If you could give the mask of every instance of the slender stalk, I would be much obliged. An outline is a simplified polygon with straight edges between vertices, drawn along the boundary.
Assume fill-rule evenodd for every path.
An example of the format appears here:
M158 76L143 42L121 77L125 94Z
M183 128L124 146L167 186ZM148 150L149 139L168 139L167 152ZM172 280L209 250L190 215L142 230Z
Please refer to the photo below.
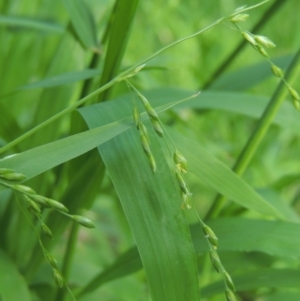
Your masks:
M223 73L230 65L238 55L244 48L248 43L244 38L240 43L218 68L211 76L203 86L203 90L204 90L208 89L215 80L220 77ZM255 24L251 30L248 30L252 33L257 33L270 19L281 6L283 4L287 2L288 1L277 0L270 6L262 16L259 21Z
M201 34L215 26L225 21L233 16L260 6L269 1L267 0L260 3L236 12L227 17L223 17L214 22L210 25L201 30L197 31L197 32L185 37L178 40L162 48L138 63L129 68L98 89L93 92L72 105L53 116L27 132L16 139L12 141L0 149L0 154L6 151L17 144L26 139L44 127L50 124L61 117L71 112L88 101L88 100L97 95L103 92L111 87L116 83L123 80L127 77L133 76L134 74L130 75L133 71L163 52L176 45Z
M249 164L262 140L265 136L272 122L285 98L288 92L284 80L281 80L271 99L269 103L258 122L257 126L245 145L236 162L232 169L237 175L241 176ZM288 68L285 78L291 85L294 82L300 70L300 64L298 65L300 58L300 48L297 52ZM225 197L221 195L217 195L213 205L210 209L206 216L206 219L213 218L217 217L226 201Z
M79 229L79 224L75 223L73 223L67 244L67 246L63 261L61 272L64 277L65 282L68 283L70 272L71 266L72 268L72 263L74 256L75 248L76 246ZM55 300L58 301L63 301L66 293L66 289L62 288L64 289L58 289L57 292Z

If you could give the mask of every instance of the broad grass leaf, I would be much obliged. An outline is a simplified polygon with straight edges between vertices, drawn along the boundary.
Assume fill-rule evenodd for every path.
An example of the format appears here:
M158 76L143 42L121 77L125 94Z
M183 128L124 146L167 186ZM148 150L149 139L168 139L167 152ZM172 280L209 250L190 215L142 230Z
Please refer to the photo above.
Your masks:
M3 250L0 250L0 265L1 269L0 278L0 297L1 301L28 301L32 300L31 295L25 280L19 272L17 267L11 259L5 254Z
M238 292L253 290L259 288L271 288L275 289L284 288L295 289L299 289L300 277L300 271L295 269L260 269L253 271L248 271L242 274L231 275L235 285ZM204 297L209 297L215 295L219 293L223 293L224 289L224 281L220 281L202 288L201 292Z
M247 94L239 92L215 91L204 91L198 96L188 101L178 105L176 109L186 108L197 109L217 109L236 113L255 118L259 118L268 104L269 98L264 96L259 96ZM288 100L283 103L273 121L273 123L291 131L299 133L298 129L300 126L300 121L298 112L294 108L290 101ZM192 91L184 90L176 88L163 88L148 91L144 94L155 104L158 101L163 102L176 97L176 98L180 97L184 98L193 93Z
M223 75L218 79L210 86L209 90L237 91L242 91L252 87L260 83L269 77L274 76L271 71L270 65L268 61L263 61L263 62L251 65ZM285 70L291 62L294 55L290 54L273 59L272 60L274 64Z
M96 76L101 74L101 70L95 69L85 69L83 70L69 72L53 76L48 77L36 82L28 84L22 86L17 88L17 90L25 90L41 88L46 88L64 85L76 82L85 80Z
M134 237L143 263L151 295L154 301L160 301L170 300L174 301L199 300L197 269L196 259L184 213L180 206L182 201L173 175L169 168L160 144L155 134L151 131L151 149L157 163L158 170L154 175L150 168L149 163L142 149L139 134L136 128L132 128L98 148L118 195ZM132 114L132 105L128 98L117 101L112 101L89 107L80 109L90 128L94 127L106 122L120 118L125 114Z
M236 218L215 219L208 223L219 238L219 244L218 248L220 252L228 251L233 252L259 252L282 258L286 258L296 260L300 260L300 243L299 241L300 225L298 224L287 222L250 219ZM110 281L127 275L136 272L142 268L142 263L140 259L138 251L136 247L132 247L116 259L112 264L92 279L79 293L79 295L93 291L105 283ZM202 227L198 224L194 224L190 226L193 243L197 254L203 254L208 252L208 246L203 234Z
M282 219L286 217L275 207L260 196L257 192L230 169L223 163L217 159L203 148L200 144L174 131L169 130L169 133L180 151L187 159L190 165L190 172L194 173L197 177L230 200L248 209Z
M64 27L63 27L58 24L52 22L44 21L32 18L19 16L10 16L0 15L0 25L10 26L24 28L28 29L32 29L49 33L53 33L60 34L64 32L65 31Z
M97 30L96 26L95 21L88 7L83 0L63 0L62 1L66 8L69 14L71 21L72 26L75 31L76 35L80 40L81 44L85 46L88 49L95 51L97 51L98 46L97 41Z
M121 118L113 123L104 123L104 125L85 132L80 133L57 141L34 148L24 152L6 157L0 160L0 167L10 168L26 175L26 181L58 165L77 157L86 152L111 139L115 136L134 126L133 117ZM159 112L166 110L178 103L178 100L155 108ZM103 111L103 113L109 115L110 111ZM141 117L145 119L145 114ZM127 116L131 114L123 114Z

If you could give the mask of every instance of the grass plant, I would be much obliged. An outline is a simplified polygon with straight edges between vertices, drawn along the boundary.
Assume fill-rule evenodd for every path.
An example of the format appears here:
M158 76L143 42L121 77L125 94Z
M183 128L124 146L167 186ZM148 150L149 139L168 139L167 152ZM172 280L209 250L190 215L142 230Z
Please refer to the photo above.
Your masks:
M62 0L31 3L18 0L0 1L0 52L2 60L0 73L2 85L0 100L0 301L130 300L185 301L299 300L300 261L299 220L299 152L300 103L298 77L300 71L297 29L300 25L296 15L297 0L286 2L275 0L242 2L238 0L228 1L122 1ZM294 19L293 26L281 20Z

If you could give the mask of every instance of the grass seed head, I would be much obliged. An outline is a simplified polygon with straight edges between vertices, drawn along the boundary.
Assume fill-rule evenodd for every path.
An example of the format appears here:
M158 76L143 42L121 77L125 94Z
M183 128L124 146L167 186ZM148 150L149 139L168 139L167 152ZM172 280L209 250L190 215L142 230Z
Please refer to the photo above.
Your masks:
M244 38L251 44L254 46L258 45L257 44L257 43L254 37L251 33L244 31L241 32L241 33Z
M214 249L210 249L210 255L211 261L214 267L218 273L222 272L224 269L222 265L219 257L217 253Z
M188 169L187 161L185 157L177 150L174 152L173 159L174 161L178 170L184 173L186 173Z
M157 168L156 163L156 162L153 155L152 154L151 152L148 156L150 164L151 169L153 173L155 173Z
M163 137L163 130L158 120L153 118L154 117L150 117L150 120L153 127L155 131L158 135L158 136Z
M290 86L288 86L288 89L294 101L295 100L300 101L300 97L297 91Z
M0 174L0 177L6 180L13 181L21 181L27 178L26 177L24 174L12 172L13 173L10 173Z
M230 275L225 271L224 272L224 278L226 285L231 291L235 291L235 287Z
M178 170L177 172L176 170L176 177L181 190L182 190L183 193L187 195L190 194L190 193L187 187L186 183L184 179Z
M26 199L28 206L27 208L30 213L37 216L40 216L41 210L38 204L29 198L27 196Z
M31 188L27 186L23 185L15 184L17 185L12 185L12 188L22 193L27 194L36 194L36 192Z
M275 65L273 65L272 64L271 69L273 73L276 77L283 78L283 73L282 69Z
M215 249L217 249L218 243L218 239L217 237L211 228L206 225L204 227L203 225L203 230L208 240Z
M53 268L52 270L54 279L56 284L57 284L59 288L62 288L64 285L64 280L61 274L58 270L59 269Z
M261 45L257 44L255 47L260 53L260 55L261 53L264 57L269 58L269 56L267 52Z
M183 201L182 208L185 209L190 209L192 208L191 203L191 194L192 193L186 194L183 192L181 192L181 194Z
M48 253L45 255L47 261L51 266L52 268L57 269L57 262L53 256Z
M47 225L43 223L41 226L42 228L43 234L52 240L53 240L53 236L51 231Z
M71 218L78 223L83 226L89 228L95 228L95 226L91 220L83 216L77 215L72 215Z
M139 129L140 119L140 115L137 107L135 106L133 110L133 116L135 124L137 128L138 129Z
M233 23L235 23L242 22L247 20L249 16L248 14L239 14L237 15L236 15L231 18L230 19L229 21Z
M300 101L293 99L293 104L296 110L299 111L300 111Z
M5 168L0 168L0 175L2 175L10 173L14 173L14 170Z
M235 295L234 294L230 289L226 289L225 292L226 297L227 301L236 301Z
M254 37L255 41L261 45L262 46L268 48L273 48L277 46L268 38L264 36L258 35L254 35Z
M148 154L148 157L151 153L149 142L149 139L147 139L147 136L141 133L141 140L143 149L147 156Z

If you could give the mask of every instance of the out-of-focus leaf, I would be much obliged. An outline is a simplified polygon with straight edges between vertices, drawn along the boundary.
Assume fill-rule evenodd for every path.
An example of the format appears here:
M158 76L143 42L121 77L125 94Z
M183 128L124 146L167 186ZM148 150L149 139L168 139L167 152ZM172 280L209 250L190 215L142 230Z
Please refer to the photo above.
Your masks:
M92 15L84 1L80 0L62 0L69 14L71 21L73 27L82 44L88 49L95 51L97 51L97 31L95 21Z
M16 89L18 90L25 90L41 88L45 88L59 86L67 84L85 80L101 74L101 70L95 69L86 69L84 70L69 72L55 76L52 76L33 83L27 84Z
M176 109L184 108L201 109L215 109L242 114L250 117L259 118L267 105L269 98L264 96L251 95L238 92L214 91L204 91L198 96L188 101L178 105ZM291 131L299 133L298 129L300 126L300 121L299 114L288 99L285 103L283 103L273 121L273 123ZM184 98L193 93L194 92L175 88L164 88L146 91L145 94L154 104L157 101L163 102L176 97Z
M11 26L23 28L33 29L41 31L43 31L51 33L62 33L66 30L63 27L55 23L51 22L44 21L26 17L18 16L8 16L0 15L0 25Z
M291 269L260 269L253 271L248 271L243 274L231 275L235 285L237 291L244 291L251 290L259 288L272 288L276 289L281 288L292 288L299 289L300 277L300 271ZM224 292L224 281L220 281L202 288L201 292L204 297L208 297L216 294Z
M28 301L32 300L30 294L28 287L24 279L19 272L13 261L0 249L0 270L1 268L0 277L0 301Z
M149 162L143 151L138 131L134 128L130 129L104 145L99 147L99 151L106 166L120 200L140 253L147 279L152 299L156 301L170 300L174 301L199 300L198 280L196 258L189 233L183 210L181 208L181 199L178 188L166 160L157 137L149 127L149 122L145 122L148 126L150 132L151 148L157 164L157 170L154 174L149 166ZM117 119L132 113L132 105L129 99L123 99L119 101L113 101L79 109L91 129L106 122Z
M245 90L254 86L260 83L264 80L271 76L274 76L271 71L270 65L268 61L263 61L263 62L239 69L233 72L225 74L218 79L210 86L210 90L236 91L240 91ZM295 55L286 55L281 57L273 59L272 60L276 65L285 70L292 60Z
M133 22L135 13L139 2L139 0L135 0L121 1L117 0L114 8L112 22L107 30L109 39L104 62L103 72L100 83L101 86L105 84L116 75L120 66L127 44L130 33L131 26ZM100 100L104 100L108 92L108 90L98 96Z

